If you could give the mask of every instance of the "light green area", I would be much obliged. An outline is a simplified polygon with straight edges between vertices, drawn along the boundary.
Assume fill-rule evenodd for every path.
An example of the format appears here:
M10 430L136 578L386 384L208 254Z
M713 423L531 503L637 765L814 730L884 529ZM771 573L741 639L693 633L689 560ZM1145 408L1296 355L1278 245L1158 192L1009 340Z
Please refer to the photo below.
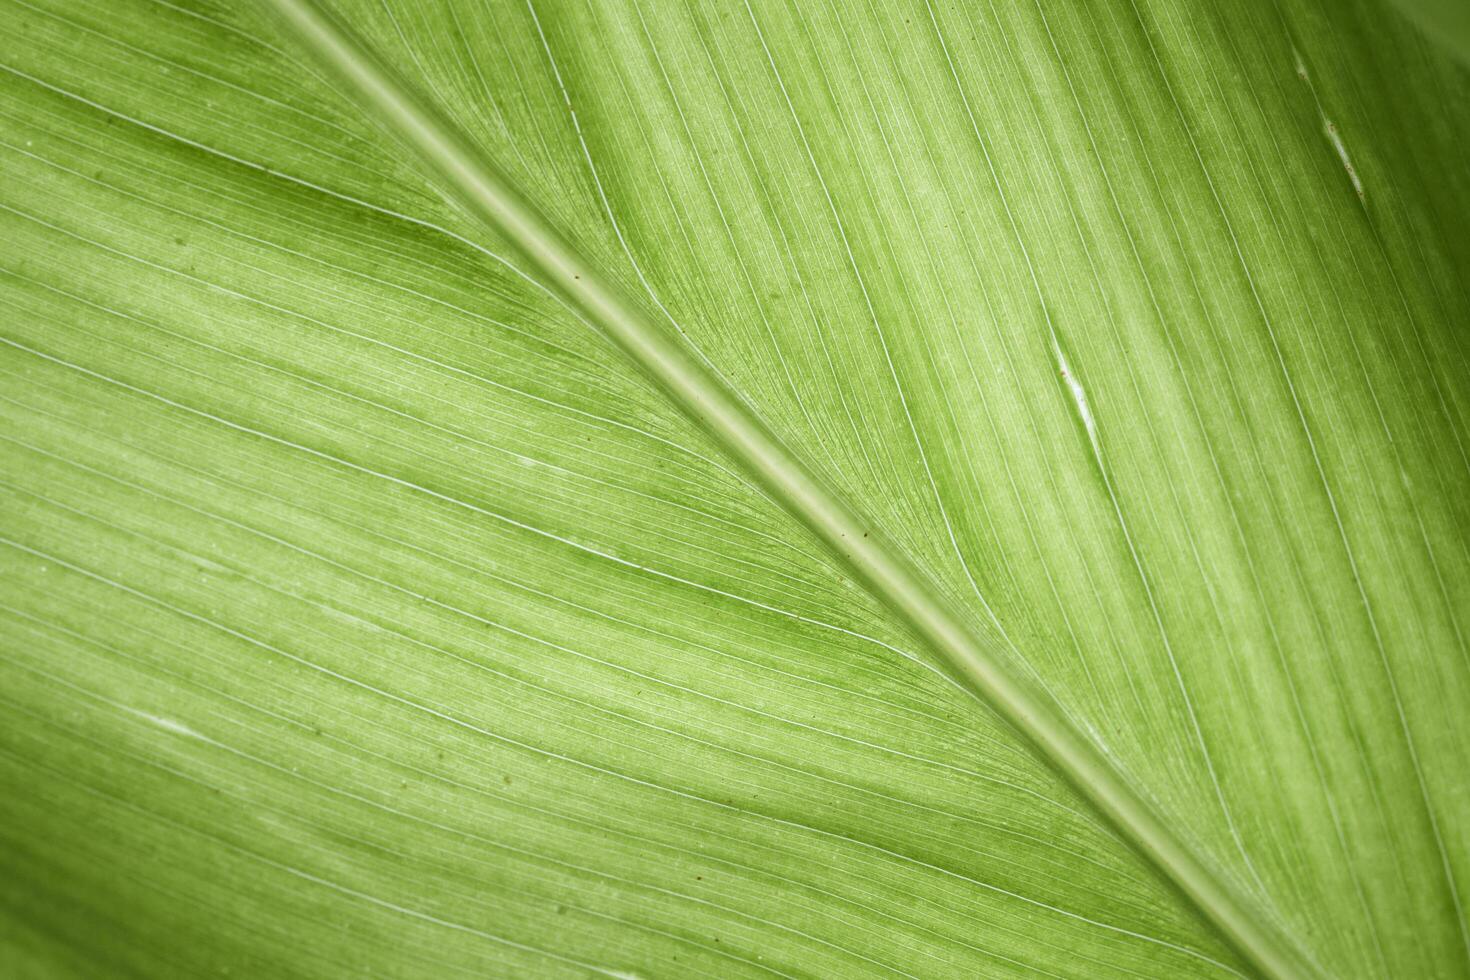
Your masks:
M1262 957L1216 930L1222 909L1176 888L1150 832L1110 827L1095 805L1115 775L1257 928L1332 976L1460 976L1470 969L1470 648L1470 371L1470 75L1378 4L845 4L582 2L341 4L341 16L564 233L589 275L651 313L656 331L726 384L797 468L875 538L846 555L725 426L702 426L605 335L609 315L577 316L523 259L525 229L507 240L448 200L350 85L327 81L263 8L150 0L51 5L6 0L0 125L0 972L28 975L633 975L1190 976L1256 973ZM944 674L952 653L872 570L889 548L1006 682L1040 697L1101 765L1079 773L1054 746L1038 748Z
M1400 10L1422 29L1425 35L1465 63L1470 63L1470 5L1456 0L1394 0Z

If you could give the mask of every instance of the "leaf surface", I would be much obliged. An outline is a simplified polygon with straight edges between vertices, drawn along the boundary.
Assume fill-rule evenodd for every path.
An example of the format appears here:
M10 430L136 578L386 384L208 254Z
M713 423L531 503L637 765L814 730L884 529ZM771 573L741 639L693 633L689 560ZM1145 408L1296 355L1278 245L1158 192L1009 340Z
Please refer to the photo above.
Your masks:
M1259 969L1036 748L946 674L936 650L707 431L517 258L516 245L467 215L262 10L124 0L100 5L10 3L0 82L3 526L0 800L4 957L19 973L616 975L1209 976ZM1376 5L1044 5L533 3L342 5L342 16L566 234L593 266L650 310L927 579L1012 675L1040 688L1267 926L1328 975L1456 976L1466 971L1470 547L1465 344L1470 80L1462 69Z

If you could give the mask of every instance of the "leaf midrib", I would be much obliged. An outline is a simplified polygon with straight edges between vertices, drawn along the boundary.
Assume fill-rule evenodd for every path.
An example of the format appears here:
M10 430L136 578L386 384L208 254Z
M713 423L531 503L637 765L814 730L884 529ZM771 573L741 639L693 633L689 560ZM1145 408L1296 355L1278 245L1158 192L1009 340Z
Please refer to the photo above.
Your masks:
M1047 763L1064 776L1265 975L1284 978L1316 975L1302 953L1178 836L1091 740L1073 726L1055 700L1012 672L942 599L928 576L887 545L879 531L838 494L829 488L677 337L666 331L592 267L436 108L420 99L361 43L312 0L268 0L292 33L381 125L413 151L437 181L477 219L512 242L557 293L627 353L681 409L709 432L779 503L817 535L864 584L923 638L968 692L1008 721Z

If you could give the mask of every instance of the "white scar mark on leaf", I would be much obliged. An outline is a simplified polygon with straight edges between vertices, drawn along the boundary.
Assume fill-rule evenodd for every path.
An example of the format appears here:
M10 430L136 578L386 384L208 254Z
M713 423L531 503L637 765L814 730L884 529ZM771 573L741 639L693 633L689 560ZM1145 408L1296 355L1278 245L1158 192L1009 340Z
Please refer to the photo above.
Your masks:
M1345 169L1357 195L1360 200L1364 200L1364 190L1363 185L1352 163L1345 145L1334 123L1324 115L1322 119L1324 132L1334 147Z
M1365 190L1336 124L1325 112L1300 51L1293 47L1294 66L1297 76L1308 87L1318 111L1323 133L1333 147L1349 178L1354 190L1360 201L1365 200Z
M1094 454L1101 464L1101 453L1096 424L1088 402L1085 390L1075 375L1058 343L1054 339L1053 348L1058 364L1060 375L1066 384L1085 428Z
M183 736L202 740L206 740L204 736L183 723L164 717L152 714L141 710L129 708L129 712L167 731Z
M1293 54L1295 65L1295 69L1298 76L1304 83L1311 84L1309 74L1299 50L1293 47Z

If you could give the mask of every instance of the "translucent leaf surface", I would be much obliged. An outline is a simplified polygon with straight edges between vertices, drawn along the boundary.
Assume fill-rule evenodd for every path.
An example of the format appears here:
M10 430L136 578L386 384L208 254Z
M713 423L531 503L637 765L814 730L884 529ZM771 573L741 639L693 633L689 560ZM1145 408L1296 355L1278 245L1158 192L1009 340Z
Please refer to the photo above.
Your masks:
M752 470L740 447L700 421L521 256L525 243L477 218L266 8L206 1L5 2L0 105L0 972L19 975L356 975L1207 976L1273 972L1159 861L1160 844L1101 813L1095 788L948 671L947 652ZM1470 73L1380 3L925 3L386 0L338 4L338 16L558 229L588 264L641 307L908 563L1007 676L1036 689L1259 924L1312 971L1335 976L1465 976L1470 895L1470 371Z

